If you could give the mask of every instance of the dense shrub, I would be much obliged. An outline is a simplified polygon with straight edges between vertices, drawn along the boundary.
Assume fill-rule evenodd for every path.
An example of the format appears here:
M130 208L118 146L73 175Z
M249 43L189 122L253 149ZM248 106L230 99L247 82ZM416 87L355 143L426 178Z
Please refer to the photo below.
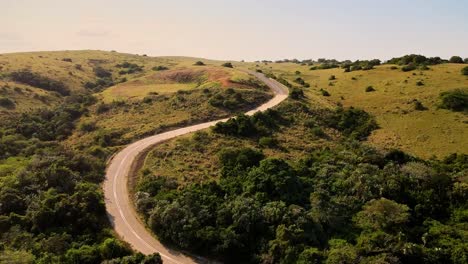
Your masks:
M96 67L93 70L95 74L98 78L102 78L102 79L106 78L110 78L112 77L112 73L109 71L100 66Z
M124 62L120 64L117 64L116 67L119 68L123 68L119 72L120 75L137 73L138 72L142 72L144 67L134 63Z
M40 109L34 112L22 114L20 118L17 121L15 129L17 133L29 138L33 137L45 141L63 139L69 136L75 127L75 120L76 120L87 111L87 107L94 103L96 101L93 97L86 95L79 95L75 96L71 96L69 100L59 106L55 109Z
M165 66L155 66L151 69L154 71L161 71L168 70L169 68Z
M464 63L463 59L459 56L452 56L449 60L450 63L460 63L458 64Z
M364 111L360 109L352 108L346 109L342 108L338 108L331 116L329 120L329 125L334 128L340 131L345 135L358 140L364 140L370 135L372 131L378 128L378 126L375 120L371 115Z
M204 66L205 64L205 63L201 61L198 61L193 64L196 66Z
M15 108L16 105L14 101L8 98L4 97L0 97L0 107L5 107L3 108L11 109Z
M416 100L413 100L414 111L415 110L420 111L424 111L428 109L428 108L423 105L420 101L415 99Z
M452 181L455 173L440 173L435 170L442 162L417 162L404 153L394 153L384 156L375 150L356 143L345 143L336 149L317 150L303 156L295 168L282 159L269 158L257 150L241 148L228 148L220 150L219 161L221 167L220 180L204 183L160 188L154 195L141 195L139 203L148 205L140 209L151 227L161 239L188 250L217 258L225 263L416 263L424 263L428 259L436 259L435 263L457 263L452 258L463 259L464 254L456 246L464 243L464 218L456 220L452 215L456 210L461 215L466 213L466 199L458 196L455 186L463 183ZM456 167L450 160L448 167L452 169ZM412 249L425 249L407 251L410 244ZM143 193L150 194L144 189L140 189Z
M246 137L261 136L265 136L270 134L277 129L280 124L285 124L286 120L281 117L277 111L270 109L264 112L258 112L251 116L247 116L243 114L239 115L235 118L231 118L227 121L218 123L213 127L213 132L233 136Z
M297 78L293 81L301 85L305 85L307 83L300 77Z
M301 99L305 97L304 95L304 91L302 89L295 87L290 90L290 94L289 95L291 99L297 100Z
M420 55L412 54L410 55L406 55L402 57L393 58L386 63L390 64L405 65L411 64L416 65L435 65L440 64L446 62L439 57L434 57L428 58L424 56Z
M232 110L239 109L240 107L245 101L241 93L235 91L231 88L230 88L226 90L226 91L218 93L213 96L208 100L209 104L215 107L229 109L227 110Z
M468 93L466 90L458 89L456 90L455 90L444 92L440 94L440 101L441 99L440 107L445 109L449 109L455 111L464 111L468 110Z
M320 91L322 95L323 96L328 97L332 95L326 90L322 89L321 89L320 90Z
M468 76L468 66L466 67L465 67L461 70L462 74Z
M372 87L374 86L368 86L367 88L366 86L365 92L372 92L377 91Z
M400 69L404 72L407 72L412 71L417 69L417 67L413 64L409 64L404 66Z
M223 63L222 66L225 67L229 68L233 68L233 66L231 62L225 62L227 63Z
M275 138L271 137L261 137L259 140L259 146L266 148L272 148L276 146L277 146L277 140Z
M16 71L11 73L11 77L14 81L32 86L46 90L58 92L60 94L65 96L70 95L70 91L68 87L63 83L59 81L54 80L48 77L42 76L36 73L34 73L27 69L22 69L24 70Z

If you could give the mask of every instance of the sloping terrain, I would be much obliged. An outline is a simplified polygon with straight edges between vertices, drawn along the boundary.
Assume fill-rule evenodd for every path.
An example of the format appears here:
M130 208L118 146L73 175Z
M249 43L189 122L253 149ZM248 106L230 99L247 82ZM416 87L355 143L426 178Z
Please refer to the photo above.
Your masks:
M421 157L428 158L434 155L440 158L455 152L466 153L468 142L467 130L468 126L468 116L462 112L456 112L440 108L440 93L457 89L463 89L468 90L468 77L461 74L461 69L467 66L463 64L442 64L430 66L428 70L416 70L405 72L401 70L402 66L392 65L377 66L371 70L363 70L347 72L342 68L310 70L311 66L292 63L270 63L266 65L260 64L257 68L285 79L291 84L298 87L302 86L298 81L302 80L311 87L302 87L311 105L319 103L325 106L335 107L339 105L361 108L375 116L380 127L368 140L379 148L385 149L398 148ZM330 96L323 96L321 91L327 91ZM365 92L368 87L372 87L372 91Z

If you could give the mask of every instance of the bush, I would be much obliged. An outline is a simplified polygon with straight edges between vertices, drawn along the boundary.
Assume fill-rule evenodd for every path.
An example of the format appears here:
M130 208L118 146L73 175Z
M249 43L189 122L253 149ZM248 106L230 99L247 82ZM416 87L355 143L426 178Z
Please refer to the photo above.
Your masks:
M225 62L227 63L222 64L223 67L232 68L233 68L233 66L231 62Z
M449 91L441 93L440 96L441 102L440 107L445 109L449 109L453 111L464 111L468 110L468 94L465 90L457 89L458 90Z
M335 75L331 75L329 78L329 80L336 80L336 76Z
M151 69L154 71L161 71L168 70L169 68L165 66L155 66Z
M464 67L461 71L462 74L468 76L468 66L466 67Z
M64 83L52 79L38 74L34 73L27 69L24 69L19 71L13 72L11 73L11 77L14 81L32 86L46 90L50 91L54 91L64 96L70 95L70 90L66 87Z
M427 110L427 106L426 108L420 101L415 99L414 101L413 99L414 110L421 111L423 111Z
M326 136L325 132L320 127L317 126L312 128L311 127L311 131L314 136L321 138Z
M363 110L350 107L349 109L338 108L329 120L330 126L340 131L345 135L358 140L364 140L370 135L372 131L378 128L378 126L374 118L369 114Z
M0 97L0 107L5 107L3 108L11 109L15 108L15 103L11 99L4 97Z
M415 83L417 84L415 85L420 86L424 86L424 83L421 81L419 81Z
M197 61L197 63L196 61L194 65L197 66L205 66L205 63L201 61Z
M141 66L134 63L124 62L124 63L115 65L118 68L123 68L124 70L119 71L119 73L120 75L137 73L138 72L142 72L144 67L145 66Z
M96 76L100 78L110 78L112 76L111 72L99 66L93 69L93 70Z
M457 56L452 56L449 61L451 63L457 63L461 64L464 63L463 59L461 57Z
M96 123L94 122L85 122L80 125L80 130L84 132L90 132L96 130L97 126L96 128Z
M418 69L424 71L430 70L430 68L426 65L424 64L420 66L419 65Z
M409 64L404 66L400 69L404 72L407 72L412 71L416 69L416 66L413 64Z
M327 91L323 89L320 89L320 91L322 95L323 96L328 97L332 95Z
M297 100L301 99L305 97L304 95L304 91L302 89L295 87L291 89L290 94L290 98L296 100Z
M266 147L270 148L275 147L277 144L277 140L271 137L261 137L259 140L259 144L261 147L268 148Z
M372 87L374 86L368 86L367 88L366 86L365 92L372 92L377 91Z
M72 62L72 59L70 58L63 58L62 61L67 62Z
M96 111L97 114L101 114L106 112L110 110L110 106L108 104L102 103L98 105Z

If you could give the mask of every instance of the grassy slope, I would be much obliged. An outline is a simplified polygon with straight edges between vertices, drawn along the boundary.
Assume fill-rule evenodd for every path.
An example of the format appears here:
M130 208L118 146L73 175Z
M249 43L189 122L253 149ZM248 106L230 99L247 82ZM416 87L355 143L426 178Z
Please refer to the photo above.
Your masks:
M468 88L468 78L460 74L461 69L466 65L458 64L447 64L432 66L429 71L421 71L403 72L399 69L395 70L390 69L390 65L377 66L375 70L344 73L343 69L334 69L310 71L308 66L304 66L288 63L272 63L268 65L259 65L263 70L270 71L285 78L293 84L296 78L300 77L311 84L311 88L306 89L306 93L312 104L320 103L326 106L335 105L339 102L345 106L352 106L361 108L375 115L381 128L373 133L369 141L382 148L399 148L412 154L426 158L434 155L442 157L454 152L466 153L468 144L468 137L467 133L468 119L466 115L438 108L438 97L441 92L457 88ZM425 111L415 111L412 102L413 98L419 100L429 110ZM330 92L330 97L322 97L319 89L324 89ZM365 88L369 86L373 86L377 91L366 93ZM330 82L329 78L332 75L336 75L336 80ZM415 84L420 80L425 84L419 87ZM296 75L295 71L300 71L301 75Z
M244 138L227 136L214 133L209 129L192 135L188 135L172 140L163 143L152 149L146 158L141 171L144 175L156 175L176 178L179 183L183 185L188 183L209 181L217 178L220 174L220 166L217 154L223 149L227 147L233 147L240 148L245 147L261 149L266 156L284 159L292 163L296 162L307 153L326 147L333 148L338 140L338 135L333 129L323 128L326 136L317 136L308 128L304 126L304 123L311 118L310 115L298 111L294 113L294 121L291 125L283 126L275 133L274 137L277 142L276 146L272 147L265 147L260 145L258 138ZM294 100L288 99L288 101L281 104L282 106L295 105Z
M13 100L16 104L15 108L0 107L2 117L11 116L38 108L48 108L59 104L66 98L56 93L30 86L12 82L8 76L11 72L28 68L33 72L64 83L75 93L88 92L84 86L86 82L94 82L98 79L93 69L99 66L111 72L115 85L94 94L98 101L76 124L77 129L65 144L75 148L84 149L97 144L100 138L110 135L115 138L111 144L116 145L125 144L134 139L160 131L185 124L229 116L235 112L251 108L272 96L269 90L263 87L258 87L237 83L253 78L246 73L233 69L221 67L222 61L202 60L207 66L194 66L195 62L202 59L183 57L151 57L111 52L85 50L87 51L67 51L0 54L0 96ZM225 95L227 88L234 88L235 92L241 94L244 100L239 109L229 109L211 106L208 99L219 93ZM119 74L122 69L116 66L124 62L133 63L143 67L142 71L131 74ZM103 103L108 104L110 109L103 113L97 113L97 107ZM95 127L89 131L79 131L82 124L91 124ZM170 69L165 71L155 71L151 69L156 66L164 66ZM124 104L111 104L117 101Z
M399 148L418 156L425 158L435 155L442 157L454 152L465 153L468 143L466 115L438 108L438 97L440 92L462 87L468 87L468 80L459 73L463 65L449 64L434 66L428 71L403 72L398 69L393 71L389 65L380 66L373 70L345 73L340 69L310 71L308 66L286 63L280 64L272 63L267 65L261 64L260 68L266 72L270 71L288 80L295 85L293 81L300 76L312 85L306 91L306 102L312 109L333 108L339 103L364 109L376 116L381 129L375 131L368 140L372 145L382 148ZM219 166L216 154L225 146L246 146L259 148L258 142L253 140L222 136L207 132L205 144L199 144L191 135L167 142L153 149L146 158L142 173L175 177L182 183L193 182L203 182L219 175ZM333 131L326 131L330 138L326 139L317 137L301 125L282 128L277 137L280 147L263 149L266 155L272 157L281 157L293 162L302 154L310 151L319 146L333 146L336 142L333 136ZM429 110L425 111L415 111L412 102L413 98L419 100ZM321 96L320 87L332 93L330 97ZM369 93L364 92L367 86L373 86L377 91ZM253 68L255 64L239 64L238 67ZM331 75L337 76L335 81L328 80ZM415 84L421 79L425 85L421 86ZM301 71L301 75L295 75L297 70ZM301 121L301 115L296 118ZM328 85L332 82L333 86Z

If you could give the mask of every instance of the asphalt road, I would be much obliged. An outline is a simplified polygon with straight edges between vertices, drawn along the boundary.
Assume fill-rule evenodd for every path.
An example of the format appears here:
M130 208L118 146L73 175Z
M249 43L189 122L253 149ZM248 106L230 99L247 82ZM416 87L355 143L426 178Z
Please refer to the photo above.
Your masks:
M200 258L192 257L177 251L171 249L161 244L146 227L139 217L129 196L128 183L128 178L130 170L138 154L159 143L175 137L211 127L219 122L225 121L228 119L223 119L178 129L148 137L133 143L129 145L115 155L109 162L103 187L104 189L105 203L108 216L114 229L121 239L127 242L137 251L147 254L159 252L165 264L203 263L208 262ZM287 98L288 94L288 89L283 85L256 72L248 72L255 76L271 88L275 95L272 99L259 107L246 113L248 115L252 115L257 112L266 110L277 105Z

